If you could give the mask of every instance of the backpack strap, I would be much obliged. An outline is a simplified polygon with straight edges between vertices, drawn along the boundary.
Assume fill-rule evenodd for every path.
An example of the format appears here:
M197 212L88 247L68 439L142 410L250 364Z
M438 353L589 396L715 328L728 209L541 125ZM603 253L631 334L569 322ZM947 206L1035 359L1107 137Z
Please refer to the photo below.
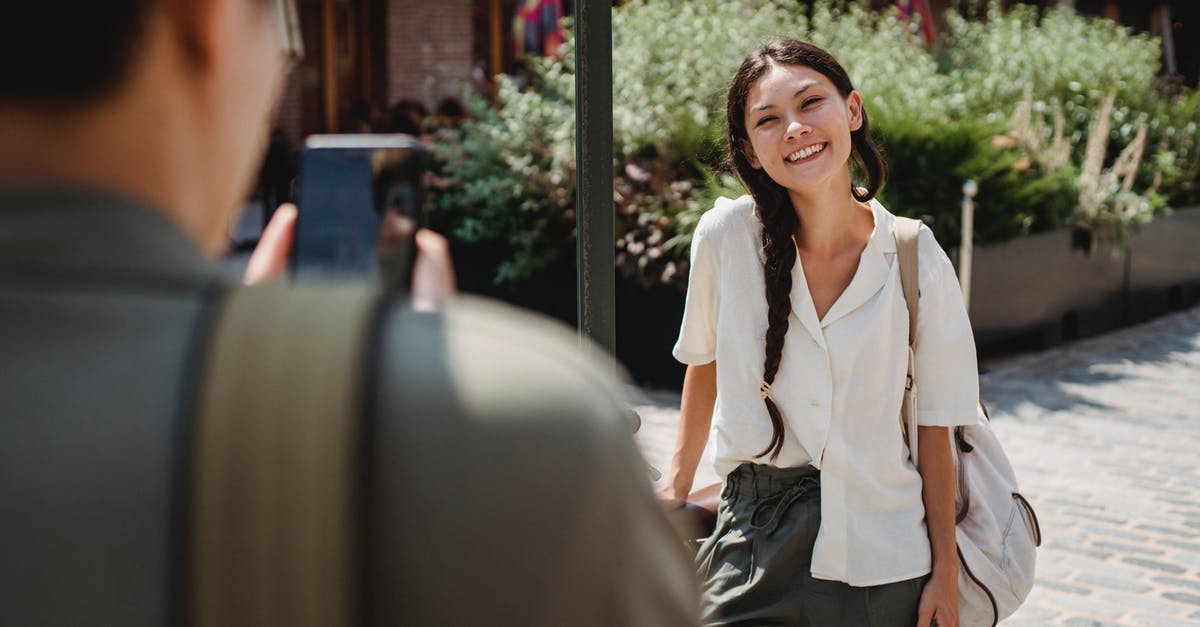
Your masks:
M918 239L921 222L913 218L896 217L893 229L897 244L897 259L902 289L909 315L908 352L908 367L903 401L901 411L901 424L914 466L918 458L918 447L915 402L916 391L915 380L915 341L919 309L919 290Z
M318 288L258 286L230 291L209 344L208 359L197 397L192 455L186 571L187 617L194 626L284 625L301 627L359 624L366 608L362 607L362 458L363 353L375 295L361 285Z

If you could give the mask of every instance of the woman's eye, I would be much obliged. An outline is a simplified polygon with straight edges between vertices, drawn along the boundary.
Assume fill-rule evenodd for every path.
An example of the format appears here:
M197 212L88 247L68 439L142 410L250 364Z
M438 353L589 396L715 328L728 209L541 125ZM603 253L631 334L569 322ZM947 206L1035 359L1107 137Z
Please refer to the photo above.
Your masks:
M809 106L820 102L822 99L818 97L813 97L805 100L802 104L802 108L808 108Z
M773 121L778 118L771 116L765 116L767 117L760 118L755 125L757 127L761 127L769 122Z

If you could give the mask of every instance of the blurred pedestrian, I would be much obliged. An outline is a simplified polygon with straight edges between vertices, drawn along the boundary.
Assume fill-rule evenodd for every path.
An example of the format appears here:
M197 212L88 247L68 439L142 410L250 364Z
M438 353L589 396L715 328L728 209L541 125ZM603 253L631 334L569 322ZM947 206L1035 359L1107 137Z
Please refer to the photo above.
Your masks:
M654 496L632 439L614 367L585 357L574 333L500 306L452 299L453 276L444 239L419 231L412 294L443 304L440 313L416 313L403 301L379 300L373 310L373 341L360 346L344 318L329 318L320 332L278 338L281 347L308 346L317 357L301 364L233 346L232 358L206 362L210 324L223 329L222 294L253 304L252 296L349 308L346 288L230 287L213 268L227 243L226 228L252 184L292 50L281 45L292 0L139 0L126 2L23 3L19 18L0 20L0 248L0 596L4 623L15 625L611 625L688 625L697 609L690 562ZM330 387L361 399L326 419L362 430L348 442L311 442L287 409L296 398L323 400L320 386L299 390L292 375L315 370ZM248 279L269 279L285 268L296 209L277 210L247 271ZM289 467L311 468L345 448L361 454L348 456L341 499L315 502L335 478L319 473L291 473ZM204 393L214 381L229 381L221 391L240 395L220 423L256 437L220 436L202 416L226 398ZM212 477L221 477L239 507L205 508L197 493ZM240 337L251 347L299 311L279 311ZM324 358L349 352L361 354L360 377L337 386L352 374ZM228 622L201 612L198 580L206 583L204 599L241 616ZM202 540L201 533L250 541L241 553ZM312 517L262 516L272 508L308 508ZM336 544L353 555L330 564L327 549ZM223 571L210 569L217 553L229 558ZM310 578L298 589L295 568ZM270 384L235 387L246 379ZM358 522L325 528L330 520Z
M921 318L916 333L915 372L922 385L916 408L921 447L919 468L909 459L899 420L908 364L908 316L897 262L894 218L874 197L884 181L884 163L869 138L868 115L844 68L826 51L796 40L778 39L749 55L733 77L727 96L728 158L750 194L734 200L722 199L701 218L693 238L687 303L674 356L688 365L683 386L680 431L668 478L659 495L678 506L687 498L711 428L718 474L725 477L716 528L699 549L698 563L705 590L704 619L712 624L956 626L958 622L957 565L949 427L975 421L978 387L973 339L953 269L928 228L919 229Z
M421 136L424 119L428 116L428 109L420 101L412 99L401 99L394 104L389 111L387 133L400 133L417 137Z

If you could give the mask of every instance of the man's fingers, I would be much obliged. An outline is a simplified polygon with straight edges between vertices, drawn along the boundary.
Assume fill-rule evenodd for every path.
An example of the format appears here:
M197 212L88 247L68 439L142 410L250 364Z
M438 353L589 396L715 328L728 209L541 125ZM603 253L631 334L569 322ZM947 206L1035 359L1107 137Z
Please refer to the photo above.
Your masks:
M270 221L264 229L257 245L250 258L242 281L247 284L259 283L276 279L286 270L291 251L297 214L297 208L292 203L285 203L277 208Z
M414 309L421 311L431 311L436 309L456 292L456 282L448 242L443 236L426 229L419 229L416 234L417 255L414 263L412 283L412 301Z

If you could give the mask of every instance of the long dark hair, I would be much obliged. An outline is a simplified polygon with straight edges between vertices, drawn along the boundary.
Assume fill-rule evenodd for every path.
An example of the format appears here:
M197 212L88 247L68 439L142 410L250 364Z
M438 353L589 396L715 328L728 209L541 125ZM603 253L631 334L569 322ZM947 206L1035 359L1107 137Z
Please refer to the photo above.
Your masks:
M755 201L757 215L762 224L765 290L768 312L763 382L772 386L779 367L791 310L790 296L792 285L791 273L797 254L792 238L798 227L798 218L786 189L771 179L765 170L752 167L739 144L749 139L745 123L745 108L751 87L774 65L795 65L809 67L828 78L845 99L854 89L847 72L831 54L813 45L793 39L776 39L749 55L736 72L728 90L726 111L728 150L727 158ZM863 178L861 189L852 186L851 193L860 202L872 199L883 184L885 173L884 160L870 138L867 114L864 108L861 128L851 132L852 152L850 159L853 173ZM773 429L771 442L757 457L769 455L773 462L778 456L784 443L784 422L780 410L769 395L763 395Z

